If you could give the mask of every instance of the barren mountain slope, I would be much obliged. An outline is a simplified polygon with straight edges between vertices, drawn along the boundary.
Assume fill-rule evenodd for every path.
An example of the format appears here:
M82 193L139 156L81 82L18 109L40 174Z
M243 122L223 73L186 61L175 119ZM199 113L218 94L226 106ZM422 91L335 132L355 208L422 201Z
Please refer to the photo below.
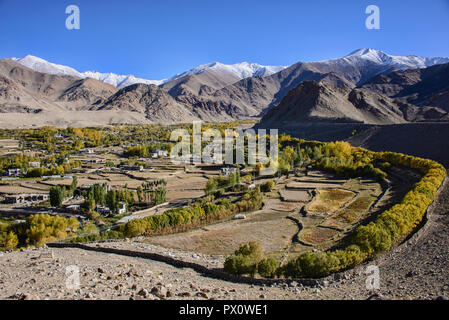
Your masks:
M61 76L50 74L37 72L22 65L10 59L0 60L0 86L2 94L0 94L0 112L26 112L30 110L34 112L42 111L73 110L104 100L117 91L115 87L93 79L81 79L71 76Z
M112 95L117 92L116 87L103 82L98 81L93 79L88 78L86 79L82 79L75 82L60 95L58 99L60 101L64 101L69 102L79 107L84 107L84 109L88 109L85 107L93 104L98 105L105 101Z
M161 87L174 97L188 93L196 94L197 95L201 93L201 91L213 92L214 91L236 82L240 80L238 76L232 73L224 71L220 72L213 70L207 70L204 72L199 74L187 75L177 79L173 80L161 85Z
M279 105L273 108L265 114L261 121L261 126L281 126L286 124L316 122L362 123L369 124L396 124L425 119L436 119L440 120L448 115L445 111L434 108L421 108L405 103L398 104L387 96L364 89L356 88L352 89L345 86L335 87L325 82L305 81L289 92L284 98Z
M161 88L154 85L138 84L134 84L120 90L112 96L102 105L92 107L91 110L114 110L138 112L143 114L150 120L156 122L172 123L175 122L187 122L198 119L192 112L172 98L172 97Z
M388 74L379 75L367 81L363 86L363 88L382 93L397 99L420 106L434 106L449 111L449 63L438 65L423 69L413 69L402 71L393 72Z

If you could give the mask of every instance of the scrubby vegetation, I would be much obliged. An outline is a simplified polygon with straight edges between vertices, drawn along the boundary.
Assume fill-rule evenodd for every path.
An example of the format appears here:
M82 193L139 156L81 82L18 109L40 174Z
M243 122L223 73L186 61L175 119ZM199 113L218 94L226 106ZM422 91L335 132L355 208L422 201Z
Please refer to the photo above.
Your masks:
M232 189L236 189L240 186L241 182L240 172L237 167L234 172L230 172L227 176L222 176L221 174L217 177L213 177L209 179L206 185L205 189L205 193L209 195L214 194L217 196L221 195L225 192Z

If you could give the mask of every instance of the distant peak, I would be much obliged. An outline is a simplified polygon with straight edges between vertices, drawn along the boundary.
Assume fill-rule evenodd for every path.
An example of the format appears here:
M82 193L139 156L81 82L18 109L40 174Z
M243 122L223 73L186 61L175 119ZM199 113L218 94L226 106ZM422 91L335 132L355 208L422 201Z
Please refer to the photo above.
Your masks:
M372 48L362 48L357 50L356 50L347 55L348 56L360 56L372 53L384 53L380 51Z

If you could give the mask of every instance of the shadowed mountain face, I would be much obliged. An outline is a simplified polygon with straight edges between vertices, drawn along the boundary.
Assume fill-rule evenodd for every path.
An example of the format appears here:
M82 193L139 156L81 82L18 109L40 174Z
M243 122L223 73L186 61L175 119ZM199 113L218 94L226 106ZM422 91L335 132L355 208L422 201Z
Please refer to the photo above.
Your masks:
M363 87L375 92L381 93L393 98L419 106L431 106L438 107L449 112L449 63L447 63L423 69L416 69L379 75L366 82Z
M289 92L283 99L279 105L268 111L261 121L261 126L282 126L288 124L309 122L354 123L376 124L380 125L405 123L411 121L436 120L447 120L447 113L442 109L431 107L422 108L411 104L393 100L387 96L364 88L351 88L344 86L337 87L325 82L305 81Z

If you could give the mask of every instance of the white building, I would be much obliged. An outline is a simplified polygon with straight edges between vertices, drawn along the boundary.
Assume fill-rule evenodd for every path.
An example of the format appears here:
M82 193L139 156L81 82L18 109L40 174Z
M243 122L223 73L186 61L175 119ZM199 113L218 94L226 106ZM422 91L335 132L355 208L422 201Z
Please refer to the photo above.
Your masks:
M168 155L168 151L164 150L157 149L153 155L153 158L155 153L157 156L158 157L167 157Z
M31 161L33 162L29 162L28 165L29 167L34 168L40 168L41 164L39 161Z
M8 176L17 176L22 174L22 170L18 168L14 168L16 169L8 169Z
M229 168L230 167L225 167L221 168L221 174L224 176L226 176L230 174L231 173L235 173L237 169L233 167Z
M118 215L123 214L127 212L127 206L126 202L119 202L118 205Z

